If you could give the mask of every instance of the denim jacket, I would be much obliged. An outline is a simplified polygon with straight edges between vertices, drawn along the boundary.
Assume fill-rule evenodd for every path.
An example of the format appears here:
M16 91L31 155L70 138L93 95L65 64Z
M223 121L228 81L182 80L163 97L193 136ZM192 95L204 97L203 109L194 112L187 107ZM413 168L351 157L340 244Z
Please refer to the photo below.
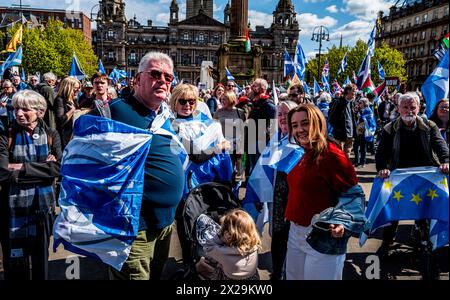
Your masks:
M312 230L307 237L307 241L310 246L317 251L324 254L335 255L345 254L347 250L347 243L350 236L359 234L366 229L367 220L365 214L365 195L360 185L355 185L347 191L339 194L337 206L328 208L321 212L318 218L312 223ZM343 238L334 238L329 229L329 224L339 224L343 225L345 230Z

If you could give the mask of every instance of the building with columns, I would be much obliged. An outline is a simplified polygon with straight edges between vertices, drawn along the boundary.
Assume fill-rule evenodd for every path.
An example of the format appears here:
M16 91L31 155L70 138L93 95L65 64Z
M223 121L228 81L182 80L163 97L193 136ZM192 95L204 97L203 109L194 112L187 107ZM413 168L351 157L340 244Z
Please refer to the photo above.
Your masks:
M179 6L176 0L172 0L167 9L170 13L169 23L165 26L154 26L152 21L148 20L146 24L141 24L134 18L127 20L125 13L126 2L121 0L101 0L97 17L97 28L93 33L93 42L97 55L102 59L105 69L109 72L115 67L125 69L133 75L137 72L139 61L148 51L160 51L168 54L174 60L177 77L191 83L196 84L200 81L201 61L212 61L215 68L219 60L216 53L222 43L228 41L230 34L230 25L231 15L230 2L225 7L223 13L223 22L213 18L213 0L187 0L186 19L179 20ZM283 82L283 52L285 47L293 56L300 29L296 16L297 14L291 0L279 0L273 12L273 21L271 27L256 26L255 31L250 32L251 43L261 45L263 49L262 62L262 76L270 82L274 80L278 82Z
M383 42L403 53L406 62L407 74L409 79L407 85L409 89L414 90L422 85L425 80L434 70L438 62L436 58L433 54L444 36L448 33L449 9L449 4L447 0L399 0L390 9L389 15L385 16L380 12L381 30L376 38L377 47Z

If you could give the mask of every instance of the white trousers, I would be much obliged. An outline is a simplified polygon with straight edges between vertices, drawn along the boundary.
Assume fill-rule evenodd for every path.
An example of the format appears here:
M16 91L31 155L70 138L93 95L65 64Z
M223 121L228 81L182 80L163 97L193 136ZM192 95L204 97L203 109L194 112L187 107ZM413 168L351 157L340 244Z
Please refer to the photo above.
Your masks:
M308 231L308 227L303 227L291 222L289 234L286 261L286 280L342 280L343 269L346 256L345 254L339 255L329 255L320 253L313 249L306 241L306 236Z

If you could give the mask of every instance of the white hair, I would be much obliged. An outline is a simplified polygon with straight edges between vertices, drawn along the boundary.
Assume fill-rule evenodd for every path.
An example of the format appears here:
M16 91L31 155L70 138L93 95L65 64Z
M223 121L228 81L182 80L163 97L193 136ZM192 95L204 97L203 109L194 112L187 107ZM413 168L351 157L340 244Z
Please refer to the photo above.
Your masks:
M167 54L159 52L148 52L141 60L139 64L138 71L138 73L145 71L151 61L158 61L163 62L167 64L172 71L174 68L173 60Z
M265 79L261 78L258 78L253 82L256 83L265 91L267 91L268 87L269 87L268 83Z
M323 102L330 103L332 99L330 94L328 92L325 92L321 93L321 94L319 98L318 97L319 102Z
M24 89L14 94L14 95L11 102L11 106L15 108L23 108L39 110L45 112L47 105L46 101L44 97L38 93L34 91L26 89Z
M401 103L404 101L411 101L411 100L416 102L416 103L420 108L420 99L416 92L408 92L407 93L400 96L398 100L398 106L401 106Z
M56 82L57 78L56 75L51 72L47 72L49 73L46 73L43 75L44 81L49 82L47 81L55 80Z

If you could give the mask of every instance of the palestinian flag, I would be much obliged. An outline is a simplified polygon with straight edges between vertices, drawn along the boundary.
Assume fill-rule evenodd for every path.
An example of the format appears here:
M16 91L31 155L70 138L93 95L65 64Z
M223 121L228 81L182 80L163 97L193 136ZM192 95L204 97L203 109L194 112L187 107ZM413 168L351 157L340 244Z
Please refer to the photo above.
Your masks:
M373 92L373 94L376 94L377 96L381 96L385 90L386 86L386 81L382 81L384 82L382 83L377 87L376 88Z
M442 42L446 47L448 50L449 46L449 34L448 32L444 38L443 38Z
M248 29L246 34L245 49L246 53L250 52L251 50L251 42L249 36L249 32L250 30Z
M361 89L364 93L368 94L369 93L373 93L373 92L375 89L373 82L372 83L371 79L369 75L366 80L361 87Z

